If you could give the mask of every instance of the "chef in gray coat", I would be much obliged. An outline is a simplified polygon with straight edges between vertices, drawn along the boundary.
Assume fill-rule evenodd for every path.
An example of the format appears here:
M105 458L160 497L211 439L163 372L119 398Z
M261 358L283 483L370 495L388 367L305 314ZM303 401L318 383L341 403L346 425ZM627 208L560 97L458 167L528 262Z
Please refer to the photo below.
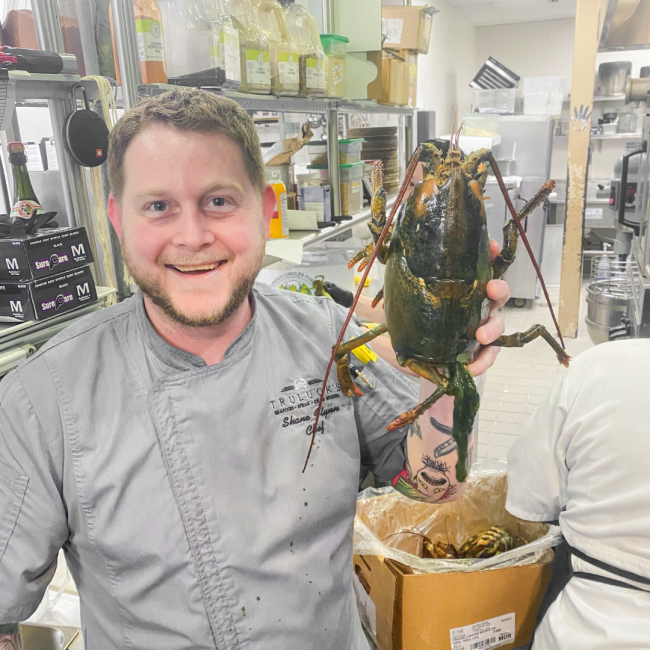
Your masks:
M61 547L80 594L83 635L87 649L223 650L366 649L352 586L352 530L360 465L371 469L380 480L392 480L406 465L405 430L386 433L386 424L416 403L417 394L409 380L380 359L362 369L374 388L359 398L344 397L334 377L327 382L322 423L308 468L302 472L325 369L346 312L331 301L253 284L263 262L265 241L275 205L274 191L265 184L262 158L252 119L236 103L201 90L179 89L144 101L123 116L110 135L109 172L112 189L108 209L130 271L141 290L132 298L71 325L1 382L0 389L0 648L14 647L17 623L34 613L54 572ZM504 327L494 319L481 329L484 344L496 339ZM489 290L497 306L507 298L507 285L494 281ZM478 373L493 360L489 354L479 358L472 369Z

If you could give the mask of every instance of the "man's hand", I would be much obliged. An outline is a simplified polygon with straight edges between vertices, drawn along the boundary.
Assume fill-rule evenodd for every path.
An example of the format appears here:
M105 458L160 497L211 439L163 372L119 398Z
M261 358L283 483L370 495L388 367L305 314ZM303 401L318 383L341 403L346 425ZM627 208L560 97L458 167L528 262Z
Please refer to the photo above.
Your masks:
M488 370L494 363L500 348L489 345L505 332L505 324L500 317L494 316L494 312L506 303L510 297L510 290L507 282L500 280L491 280L487 286L488 296L492 302L490 318L487 323L479 328L476 333L476 339L483 347L474 361L468 368L474 376L479 376ZM492 261L499 254L499 248L498 243L491 239L491 257Z

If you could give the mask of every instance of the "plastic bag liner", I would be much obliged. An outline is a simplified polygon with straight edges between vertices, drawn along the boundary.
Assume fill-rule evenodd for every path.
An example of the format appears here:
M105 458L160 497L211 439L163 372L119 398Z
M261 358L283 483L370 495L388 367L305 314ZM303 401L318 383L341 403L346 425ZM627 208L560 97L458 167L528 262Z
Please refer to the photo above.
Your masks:
M441 504L428 504L414 501L402 495L391 487L366 489L358 495L354 529L354 554L359 555L375 555L390 558L412 569L416 573L471 572L549 562L552 558L551 548L561 541L560 527L518 519L505 510L507 491L507 463L486 459L475 463L470 473L465 494L460 500ZM453 543L457 549L470 537L493 526L502 526L512 535L529 543L491 558L479 559L423 559L422 554L423 534L434 542Z

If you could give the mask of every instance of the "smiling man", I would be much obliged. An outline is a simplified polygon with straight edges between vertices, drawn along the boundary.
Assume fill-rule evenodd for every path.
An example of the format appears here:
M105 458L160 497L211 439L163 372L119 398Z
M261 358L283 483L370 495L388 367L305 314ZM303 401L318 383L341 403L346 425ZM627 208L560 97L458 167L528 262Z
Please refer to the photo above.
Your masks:
M111 133L109 155L110 195L109 216L121 240L125 260L141 291L121 304L85 318L64 331L1 382L0 405L0 648L15 646L16 624L34 612L53 574L59 549L63 548L81 598L83 634L87 648L109 650L121 648L185 650L296 649L366 650L352 586L352 529L360 466L372 469L380 480L393 480L406 465L406 430L386 432L386 424L417 402L417 390L407 378L379 359L362 369L375 388L354 399L343 396L334 378L326 385L327 406L309 467L302 473L325 369L346 312L330 301L253 284L261 266L275 199L265 180L260 150L251 118L233 101L200 90L178 89L143 102L124 115ZM487 343L495 340L504 327L493 319L480 332ZM497 282L489 289L496 305L507 298L507 286ZM492 359L488 351L476 363L488 366Z

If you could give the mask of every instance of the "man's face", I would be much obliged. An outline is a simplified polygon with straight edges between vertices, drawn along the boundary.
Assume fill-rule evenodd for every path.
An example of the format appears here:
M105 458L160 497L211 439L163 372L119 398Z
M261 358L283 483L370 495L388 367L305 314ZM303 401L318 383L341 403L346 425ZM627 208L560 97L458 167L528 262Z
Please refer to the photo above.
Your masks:
M269 223L274 207L273 190L269 187L261 197L251 183L239 147L225 135L185 132L166 125L154 125L140 132L130 143L124 158L124 191L119 205L112 195L109 200L109 216L121 241L123 254L129 270L145 295L169 317L182 325L207 326L221 323L235 313L247 297L262 264Z

